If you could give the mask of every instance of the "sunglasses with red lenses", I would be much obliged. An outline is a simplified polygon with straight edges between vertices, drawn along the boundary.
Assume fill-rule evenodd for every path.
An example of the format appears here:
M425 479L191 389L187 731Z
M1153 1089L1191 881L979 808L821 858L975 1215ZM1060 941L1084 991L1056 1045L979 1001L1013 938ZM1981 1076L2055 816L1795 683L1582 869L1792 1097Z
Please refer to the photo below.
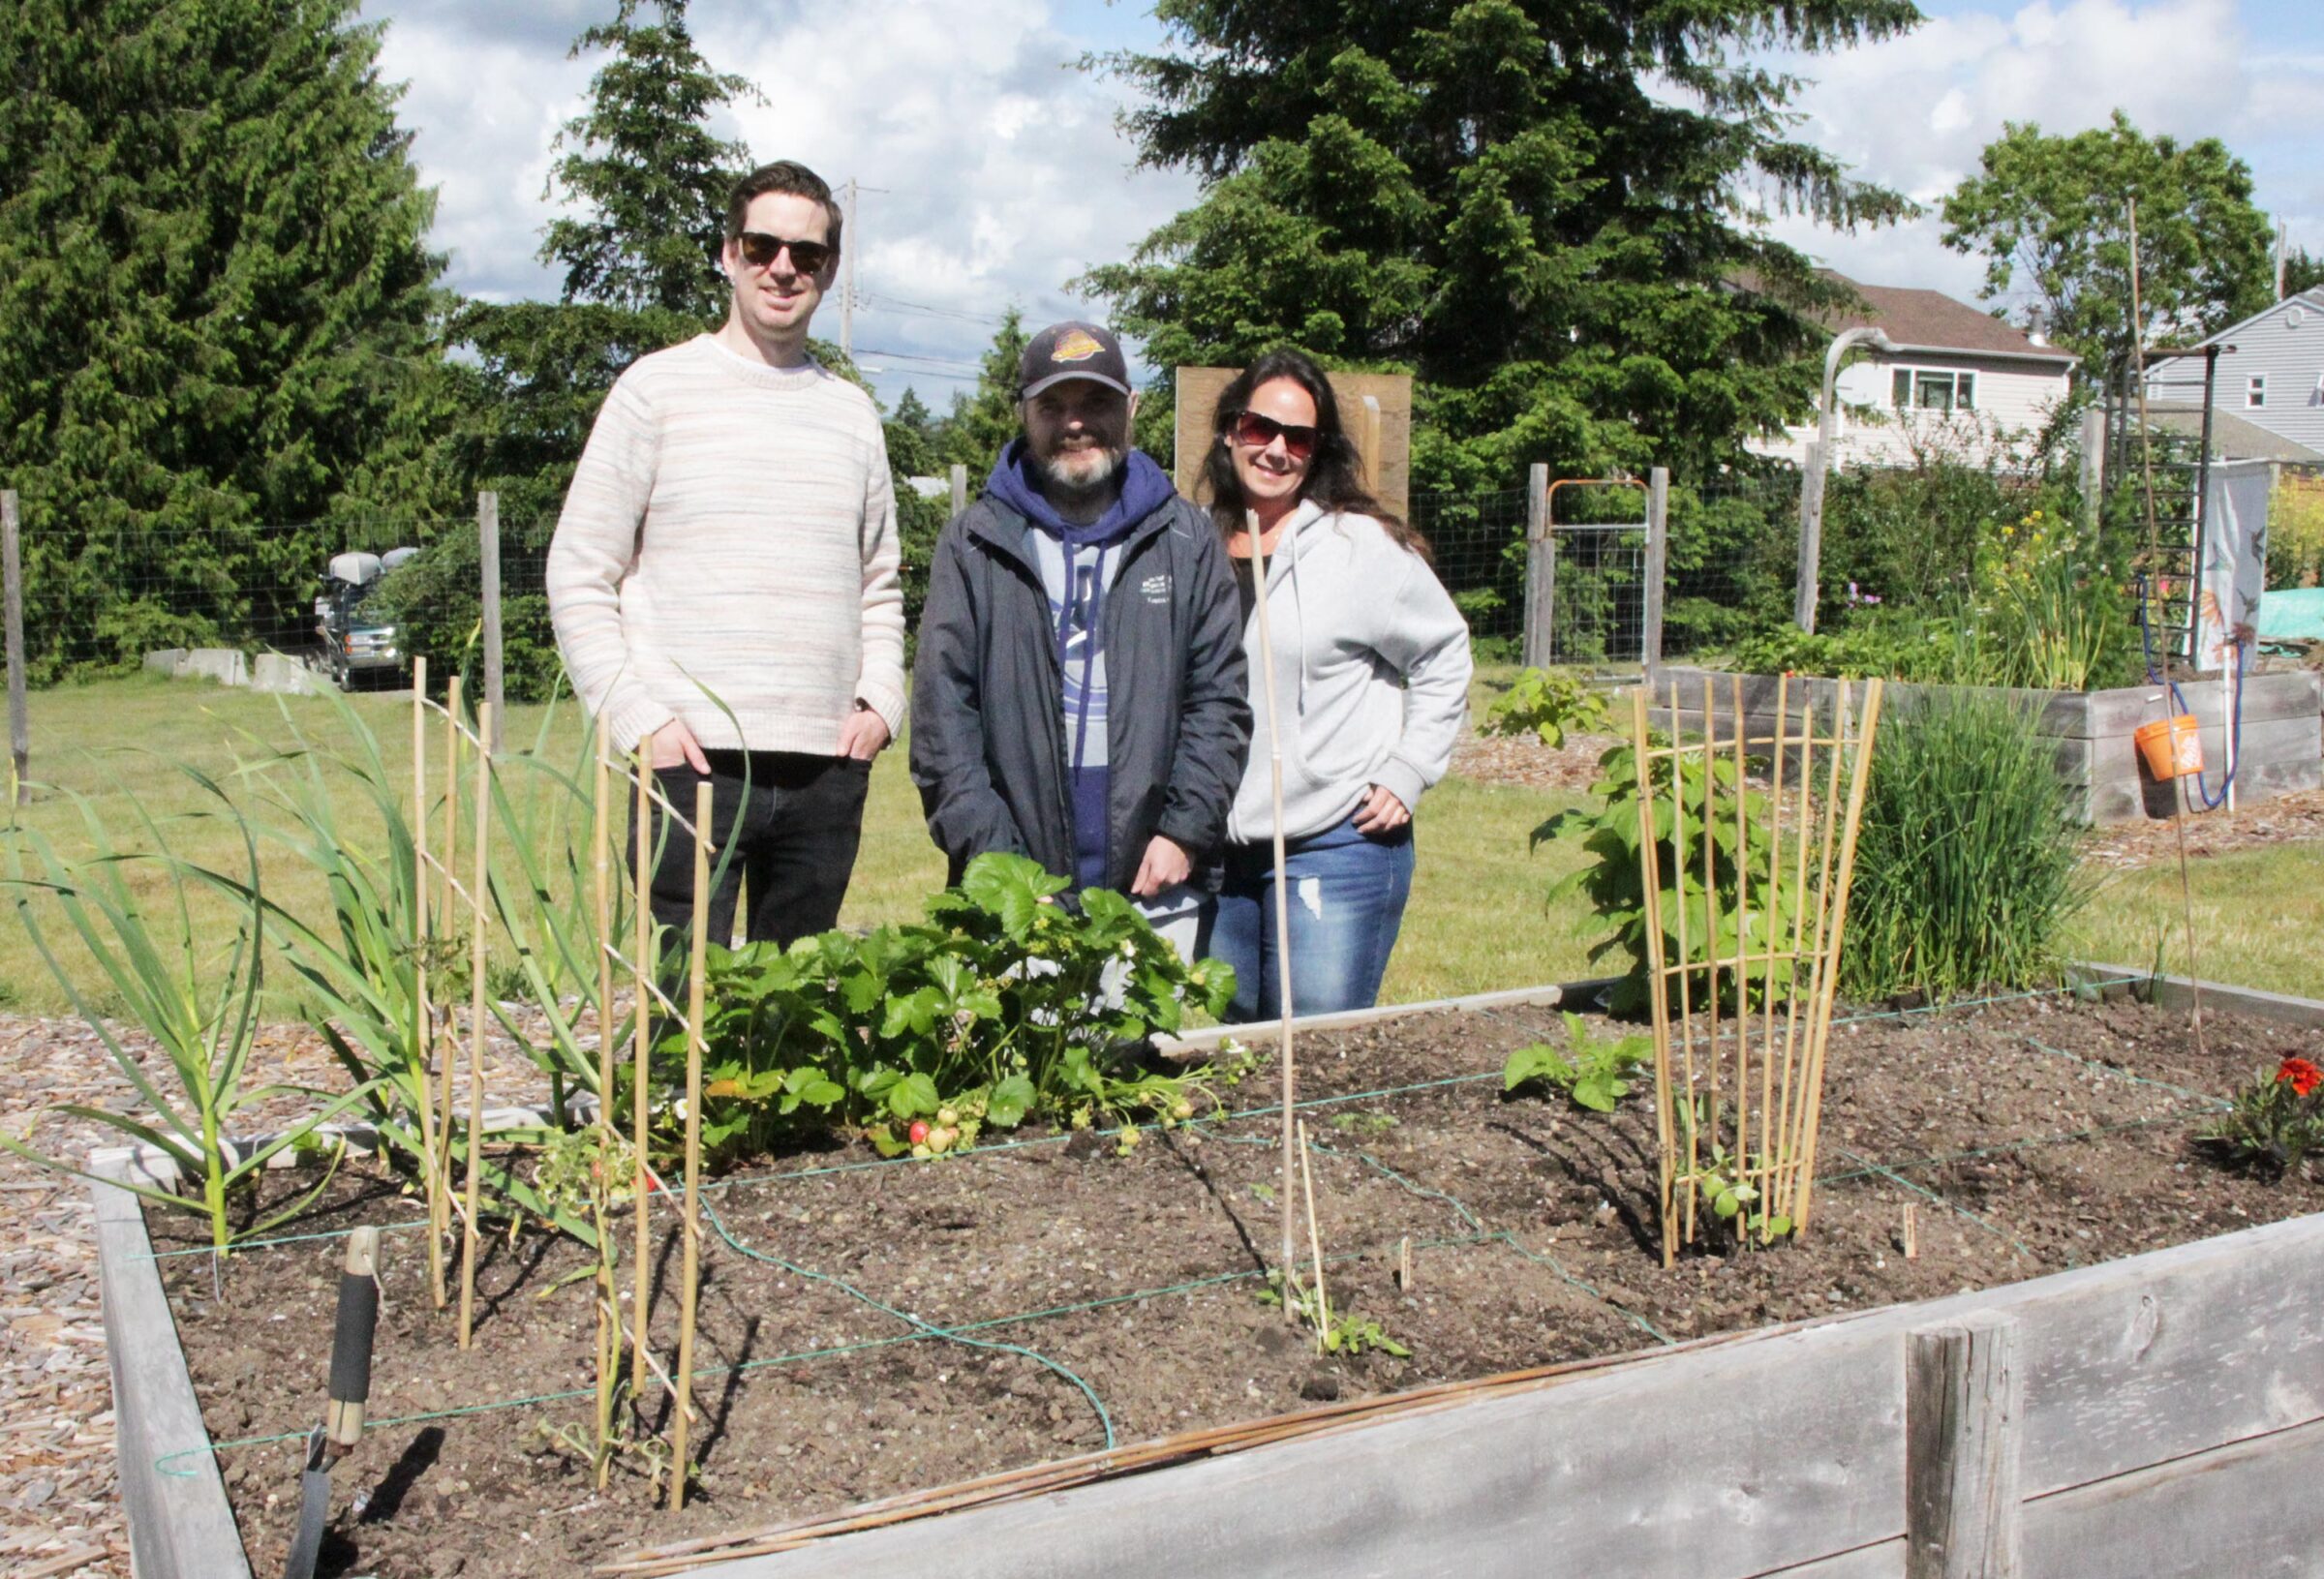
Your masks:
M752 268L767 268L773 264L780 253L788 249L795 271L810 275L820 273L837 251L828 243L781 238L767 233L746 230L738 234L737 241L740 254Z
M1232 436L1236 443L1254 448L1265 448L1280 436L1287 455L1296 460L1306 460L1313 456L1319 440L1319 431L1315 426L1285 424L1256 411L1242 410L1233 416Z

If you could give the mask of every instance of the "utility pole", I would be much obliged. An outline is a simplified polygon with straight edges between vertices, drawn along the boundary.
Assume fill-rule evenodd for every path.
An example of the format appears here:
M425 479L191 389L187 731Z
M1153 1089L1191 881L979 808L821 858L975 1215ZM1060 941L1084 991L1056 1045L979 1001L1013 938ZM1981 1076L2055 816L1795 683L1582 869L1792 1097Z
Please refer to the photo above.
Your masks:
M842 357L852 360L852 313L855 295L855 259L860 241L856 220L857 180L851 177L845 184L842 251L843 276L841 308L840 349Z
M2288 223L2280 220L2278 224L2277 243L2275 251L2275 300L2281 301L2285 295L2288 242Z

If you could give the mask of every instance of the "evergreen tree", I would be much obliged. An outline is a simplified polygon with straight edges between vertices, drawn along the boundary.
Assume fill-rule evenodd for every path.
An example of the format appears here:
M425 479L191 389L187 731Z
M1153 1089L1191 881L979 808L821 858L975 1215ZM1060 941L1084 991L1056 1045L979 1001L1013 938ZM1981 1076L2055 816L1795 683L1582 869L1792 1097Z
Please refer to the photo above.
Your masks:
M1737 57L1767 46L1822 51L1903 33L1920 19L1911 0L1350 0L1323 10L1243 0L1159 0L1173 53L1113 56L1106 64L1145 89L1150 102L1127 119L1147 165L1194 168L1207 184L1202 202L1150 234L1129 263L1093 269L1080 285L1109 298L1154 363L1241 363L1272 344L1298 344L1335 365L1413 372L1422 403L1413 460L1416 488L1506 486L1536 459L1575 471L1664 462L1701 471L1731 456L1738 439L1800 411L1813 389L1799 355L1819 339L1802 313L1833 298L1803 256L1770 237L1760 221L1767 206L1802 210L1840 228L1889 221L1911 210L1897 195L1853 181L1831 156L1782 135L1794 81Z
M2040 303L2055 342L2081 354L2094 379L2128 365L2134 338L2130 311L2130 200L2137 201L2139 286L2149 340L2205 337L2264 307L2272 297L2271 226L2253 202L2250 168L2215 137L2182 145L2167 137L2148 138L2118 109L2109 126L2068 136L2044 136L2034 123L2012 124L1981 153L1980 172L1964 180L1942 205L1947 246L1987 257L1986 298L2002 297L2022 279Z
M581 212L547 225L538 258L566 271L559 303L470 304L452 329L481 358L478 423L462 438L463 467L480 487L501 492L505 519L546 538L599 405L617 377L636 358L711 327L724 315L729 288L717 266L728 192L750 164L746 147L712 137L707 122L713 111L754 91L743 78L714 71L697 50L686 23L687 0L658 0L657 22L640 17L641 0L621 0L614 20L584 30L571 52L611 51L593 78L589 106L561 130L549 189L581 204Z
M310 625L298 600L330 542L315 523L372 460L382 428L431 364L429 322L442 260L423 246L435 199L418 185L394 110L399 92L377 77L378 26L356 24L354 0L213 0L198 8L148 0L18 0L0 10L0 47L12 91L0 100L0 288L9 332L0 338L0 477L23 499L29 632L37 673L133 658L144 648Z
M958 393L938 436L939 457L945 465L963 464L968 470L971 498L977 495L1004 446L1022 431L1018 395L1020 362L1030 338L1024 326L1022 310L1012 305L1006 312L991 345L980 359L979 378L973 393Z
M2298 294L2324 286L2324 254L2310 254L2304 247L2290 248L2284 261L2284 289L2286 295Z

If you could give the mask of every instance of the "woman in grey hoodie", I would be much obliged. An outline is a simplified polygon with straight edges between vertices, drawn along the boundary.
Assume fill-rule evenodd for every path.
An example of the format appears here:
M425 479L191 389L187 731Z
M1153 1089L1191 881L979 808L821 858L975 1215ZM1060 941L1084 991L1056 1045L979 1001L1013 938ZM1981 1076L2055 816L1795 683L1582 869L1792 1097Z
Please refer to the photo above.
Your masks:
M1210 927L1210 951L1236 967L1238 985L1229 1019L1276 1018L1282 1000L1274 921L1270 739L1280 739L1293 1012L1303 1016L1369 1006L1375 1000L1408 896L1414 862L1412 818L1422 792L1445 774L1465 710L1472 666L1466 623L1433 571L1425 541L1370 497L1325 373L1305 354L1284 349L1266 353L1221 392L1205 475L1210 509L1238 571L1255 714L1252 750L1229 822L1225 881ZM1249 522L1255 517L1265 553L1273 674L1262 671Z

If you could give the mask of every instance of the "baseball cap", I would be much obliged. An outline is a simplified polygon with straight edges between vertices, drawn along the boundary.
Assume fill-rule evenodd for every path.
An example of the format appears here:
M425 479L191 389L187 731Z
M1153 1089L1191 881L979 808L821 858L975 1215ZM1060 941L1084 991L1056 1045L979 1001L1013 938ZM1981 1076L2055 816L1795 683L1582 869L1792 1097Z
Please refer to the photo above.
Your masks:
M1045 328L1031 339L1020 359L1019 399L1029 399L1054 385L1075 378L1094 381L1127 396L1132 392L1127 381L1127 366L1116 338L1103 326L1070 319Z

